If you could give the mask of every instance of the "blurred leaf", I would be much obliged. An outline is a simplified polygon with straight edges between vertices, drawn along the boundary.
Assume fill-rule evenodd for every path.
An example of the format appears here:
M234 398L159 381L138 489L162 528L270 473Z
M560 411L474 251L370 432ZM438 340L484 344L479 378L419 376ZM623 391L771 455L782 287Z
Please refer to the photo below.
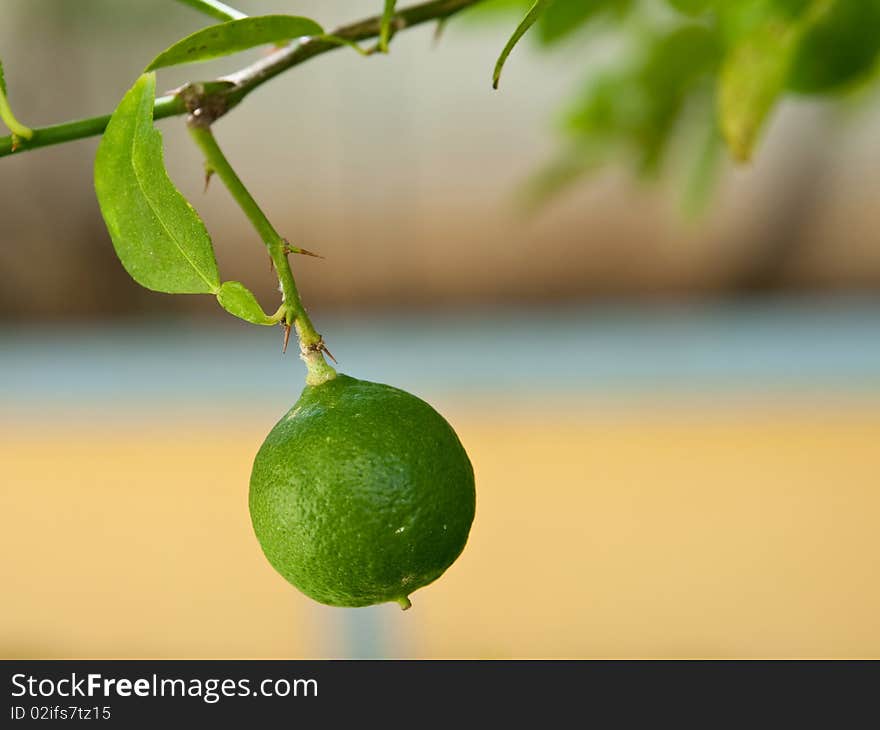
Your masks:
M532 3L527 0L482 0L464 9L458 16L466 22L477 24L490 22L494 23L500 20L506 22L512 17L519 17L529 9Z
M258 325L273 325L278 323L265 313L252 292L239 282L235 281L223 282L217 295L218 302L226 311L243 320Z
M691 161L683 195L690 209L703 207L719 170L720 138L736 160L748 159L775 104L786 91L826 95L880 72L880 0L665 0L661 3L623 0L559 0L546 6L537 23L537 34L545 47L604 17L628 22L595 24L607 34L599 39L598 50L616 53L616 60L602 70L590 69L590 80L570 106L564 120L567 148L579 151L559 157L532 180L532 190L554 191L607 162L622 158L634 160L641 175L655 174L675 151ZM486 10L521 7L521 0L485 0ZM713 108L713 118L693 123L688 111L702 109L707 103ZM524 30L512 38L514 44Z
M571 147L543 166L527 180L520 192L520 199L525 209L533 209L546 203L549 199L570 187L583 177L597 169L606 162L610 151L607 147L600 149L598 145L594 146L588 144L581 147Z
M836 0L832 8L811 28L807 31L798 47L788 81L788 87L798 92L814 94L830 92L858 79L868 73L877 62L880 51L880 0Z
M611 71L593 80L587 87L567 118L567 131L584 142L589 140L602 145L617 144L635 154L641 174L650 174L658 170L671 133L678 119L684 102L691 90L711 75L719 63L720 49L718 37L712 29L701 25L685 25L652 39L628 68Z
M766 0L762 2L745 2L726 8L728 35L734 38L722 67L719 82L719 116L722 133L733 158L741 162L749 159L762 126L785 87L799 41L807 30L828 10L831 0L812 0L808 2L796 0Z
M616 11L620 16L632 6L632 0L557 0L547 7L539 21L537 28L539 38L544 44L548 45L568 37L573 33L583 27L591 20L608 11Z
M155 58L145 70L149 71L175 65L200 62L250 49L257 46L286 42L304 36L323 35L323 29L314 21L304 17L280 15L267 15L230 21L206 27L188 36L170 47Z
M720 31L728 49L731 50L765 25L774 21L788 25L795 25L813 5L826 0L739 0L735 2L726 2L716 0L714 7ZM830 4L834 0L827 0Z
M501 73L504 65L510 53L522 37L538 19L543 12L553 0L536 0L526 15L522 20L515 30L502 51L496 63L493 75L493 88L498 88Z
M732 155L737 161L745 161L749 159L761 126L783 89L793 56L795 35L787 24L776 21L765 25L745 38L728 57L720 76L719 115L723 134Z
M217 293L220 287L219 276L210 238L200 218L168 177L164 167L161 136L153 126L153 108L155 93L155 74L148 73L141 76L125 96L113 114L99 145L95 162L95 187L100 208L117 254L126 270L136 282L149 289L169 293Z
M391 33L391 21L395 11L396 0L384 0L384 5L380 28L379 49L384 53L388 53L388 45Z
M680 12L688 15L695 16L704 13L716 4L719 0L667 0L668 4Z

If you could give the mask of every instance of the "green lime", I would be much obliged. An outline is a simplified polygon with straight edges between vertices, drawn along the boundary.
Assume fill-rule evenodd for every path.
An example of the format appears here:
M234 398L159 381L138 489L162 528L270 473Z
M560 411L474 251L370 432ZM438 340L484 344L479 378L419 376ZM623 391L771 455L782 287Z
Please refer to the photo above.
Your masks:
M335 606L365 606L394 600L408 609L410 593L436 580L457 558L465 546L475 510L474 475L468 456L450 425L427 402L393 387L340 375L322 384L306 386L296 404L271 431L255 458L250 485L249 507L255 533L269 562L283 577L316 601Z

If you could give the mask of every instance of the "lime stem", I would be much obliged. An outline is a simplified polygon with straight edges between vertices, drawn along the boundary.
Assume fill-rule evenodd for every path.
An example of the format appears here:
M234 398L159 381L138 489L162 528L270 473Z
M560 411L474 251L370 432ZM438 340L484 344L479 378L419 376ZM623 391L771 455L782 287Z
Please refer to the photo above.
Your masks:
M308 369L307 384L316 385L336 377L336 372L323 358L324 342L312 323L301 301L287 254L287 242L280 236L234 170L217 143L209 125L191 117L188 126L191 135L205 157L206 164L222 181L260 236L267 248L280 282L285 310L283 321L286 327L295 327L300 346L301 356Z

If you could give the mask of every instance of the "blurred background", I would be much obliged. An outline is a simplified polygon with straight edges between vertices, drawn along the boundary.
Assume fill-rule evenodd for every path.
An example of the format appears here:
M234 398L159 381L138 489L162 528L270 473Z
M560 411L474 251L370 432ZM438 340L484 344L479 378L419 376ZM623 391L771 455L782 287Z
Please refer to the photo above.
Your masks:
M547 51L527 38L511 57L498 93L489 86L494 60L518 18L499 2L493 9L452 19L439 41L428 26L397 35L391 55L363 58L345 48L307 63L259 89L214 129L235 167L283 236L326 258L293 260L303 298L344 373L409 389L437 406L455 427L476 466L478 512L467 550L442 579L413 595L413 608L332 609L311 603L272 571L252 534L246 508L250 463L264 436L298 396L304 370L292 352L282 358L280 332L233 321L210 297L161 295L138 288L116 259L93 195L94 139L0 159L0 583L0 657L846 657L880 655L880 540L876 528L880 507L880 101L868 91L832 102L790 97L776 110L750 166L720 164L698 207L675 172L678 152L695 128L684 127L670 144L671 173L640 178L625 164L610 164L536 205L528 193L560 151L560 109L614 45L587 28ZM110 110L155 53L206 23L197 13L170 0L3 0L0 51L16 116L33 127ZM242 280L274 312L278 287L257 237L217 180L204 193L201 161L178 118L161 122L169 173L209 226L224 279ZM328 28L377 13L377 0L241 0L242 11L307 14ZM256 52L159 74L162 89L229 72L260 55Z

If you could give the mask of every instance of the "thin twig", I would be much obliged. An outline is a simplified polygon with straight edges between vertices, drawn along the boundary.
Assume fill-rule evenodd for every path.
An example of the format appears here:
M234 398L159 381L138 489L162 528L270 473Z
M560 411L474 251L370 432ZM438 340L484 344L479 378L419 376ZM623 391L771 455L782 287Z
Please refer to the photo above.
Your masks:
M209 95L224 102L224 110L231 109L253 90L287 70L323 53L343 47L338 41L316 38L277 50L264 58L221 80L233 82L234 86L213 92ZM110 118L110 114L34 129L32 140L19 140L18 148L14 150L12 136L0 137L0 157L33 149L72 141L102 134ZM399 10L394 17L396 32L428 22L447 18L484 0L432 0L424 3ZM338 28L331 35L344 40L356 42L378 37L381 33L382 15ZM191 110L180 95L174 94L158 98L154 107L154 119L181 115Z

